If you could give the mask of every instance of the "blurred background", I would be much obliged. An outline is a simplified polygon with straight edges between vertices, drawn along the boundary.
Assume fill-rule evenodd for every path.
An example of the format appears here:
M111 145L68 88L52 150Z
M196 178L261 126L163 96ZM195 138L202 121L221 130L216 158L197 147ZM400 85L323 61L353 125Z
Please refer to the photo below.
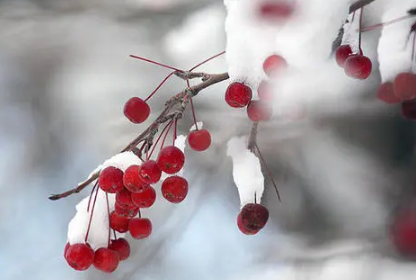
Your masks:
M274 190L268 184L264 202L270 207L272 218L264 232L254 237L244 236L238 231L235 220L239 210L238 194L232 182L230 161L226 161L224 139L236 132L248 132L250 125L245 123L236 128L233 119L219 109L215 117L222 118L220 127L211 126L212 103L220 109L226 105L219 101L227 83L211 88L196 101L197 113L202 121L206 121L218 143L205 155L189 156L189 166L193 166L190 194L184 203L176 207L161 202L145 214L151 218L156 230L149 240L131 242L133 255L110 276L91 269L83 274L70 269L63 258L68 223L75 212L75 206L90 190L56 202L48 201L48 196L74 187L100 163L118 151L145 127L129 124L122 114L123 104L132 96L146 97L170 71L127 57L134 54L181 68L186 69L225 49L224 20L226 13L221 0L16 0L1 0L0 5L0 237L0 280L99 279L176 279L267 279L304 280L412 279L416 266L391 254L391 250L378 246L391 212L402 198L412 195L414 159L414 125L403 120L394 109L385 107L373 114L362 111L333 116L335 108L330 100L323 105L331 108L331 116L320 116L312 126L313 130L304 129L305 123L287 126L276 135L274 122L268 127L271 137L267 133L259 140L272 170L280 170L275 174L286 200L285 208L277 206ZM162 107L166 99L184 88L184 82L174 78L166 84L150 104L155 113ZM204 66L203 71L217 73L227 71L224 59L220 58ZM380 78L376 75L369 86L361 89L364 100L375 90ZM184 132L191 124L189 112L181 127ZM370 183L368 189L361 189L361 178ZM345 179L341 189L319 186L332 186ZM408 192L397 192L397 186L409 186ZM325 247L322 253L313 246ZM280 140L282 145L270 144Z

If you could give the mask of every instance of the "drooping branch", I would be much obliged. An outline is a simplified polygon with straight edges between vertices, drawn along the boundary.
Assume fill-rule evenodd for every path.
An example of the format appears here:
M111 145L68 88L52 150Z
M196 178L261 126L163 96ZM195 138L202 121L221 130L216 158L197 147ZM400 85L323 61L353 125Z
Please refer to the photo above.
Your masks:
M196 96L201 91L211 86L226 80L229 78L228 73L214 74L201 73L181 72L181 74L174 73L178 76L187 77L188 79L193 78L202 78L202 82L194 86L186 88L185 90L172 97L166 102L164 110L160 113L154 122L124 148L121 152L132 151L136 153L140 157L152 147L154 137L158 132L161 125L169 121L176 121L182 118L184 112L190 100L190 98ZM54 194L49 197L50 200L58 200L80 192L98 178L100 173L99 170L89 176L86 180L82 182L75 188L60 194ZM137 149L137 145L143 142L143 149Z

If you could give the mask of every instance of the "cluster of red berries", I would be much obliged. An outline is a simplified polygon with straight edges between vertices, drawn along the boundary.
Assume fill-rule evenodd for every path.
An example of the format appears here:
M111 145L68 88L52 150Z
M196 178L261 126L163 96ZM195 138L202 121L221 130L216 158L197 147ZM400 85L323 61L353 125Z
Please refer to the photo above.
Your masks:
M269 120L272 116L273 112L270 102L273 97L269 82L267 81L262 81L258 88L258 96L259 100L252 100L253 96L251 88L242 82L234 82L229 85L225 93L225 100L230 107L237 108L242 108L247 107L247 114L249 119L254 122L265 121ZM263 62L263 69L269 78L276 78L279 73L287 67L287 64L284 58L278 55L271 55Z
M401 111L404 118L411 120L416 120L416 74L409 72L403 72L396 76L393 82L386 82L380 85L377 94L378 99L386 103L391 104L396 104L401 103Z
M372 63L370 59L362 54L362 50L358 53L353 53L351 46L346 44L341 46L337 48L335 55L336 61L339 66L343 68L347 76L357 79L367 79L370 75L372 71Z
M239 230L243 233L247 235L253 235L259 232L266 224L268 220L269 216L268 209L264 206L259 204L253 203L249 203L244 206L241 210L237 218L237 223Z

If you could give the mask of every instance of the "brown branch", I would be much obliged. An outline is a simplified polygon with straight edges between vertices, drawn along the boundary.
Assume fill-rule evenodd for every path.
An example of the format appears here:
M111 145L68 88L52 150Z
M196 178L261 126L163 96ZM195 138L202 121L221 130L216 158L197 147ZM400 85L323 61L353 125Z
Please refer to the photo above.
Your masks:
M248 143L247 149L254 153L255 152L255 148L257 139L257 135L259 122L253 122L251 129L249 138Z
M177 121L182 118L184 112L189 102L190 98L195 96L204 89L228 79L229 77L228 73L214 74L198 73L184 72L189 77L198 78L202 78L203 82L192 87L187 88L171 98L167 101L164 109L149 127L126 146L121 152L134 151L141 158L142 153L146 153L152 146L154 137L158 132L160 126L168 121L173 120ZM77 187L60 194L54 194L49 197L50 200L57 200L80 192L99 177L100 171L94 173ZM142 151L137 149L137 145L142 142L144 142L145 147Z
M349 13L352 13L358 10L359 9L363 8L365 6L370 4L376 0L360 0L358 1L357 1L351 5L349 9Z

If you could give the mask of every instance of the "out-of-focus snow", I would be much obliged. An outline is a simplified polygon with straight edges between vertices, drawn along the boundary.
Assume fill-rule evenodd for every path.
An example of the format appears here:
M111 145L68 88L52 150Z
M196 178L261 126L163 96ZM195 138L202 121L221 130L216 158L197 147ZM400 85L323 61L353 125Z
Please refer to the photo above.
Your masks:
M240 207L242 207L248 203L260 203L264 188L264 179L259 158L255 156L252 152L247 149L247 137L242 137L238 138L234 136L228 143L227 155L232 158L233 166L233 178L239 194L240 200ZM254 201L255 197L257 201Z
M87 210L90 196L83 199L76 207L77 212L68 225L68 233L67 237L70 244L79 243L84 243L91 213L93 213L90 229L87 242L88 242L94 250L101 247L107 247L109 232L109 218L107 206L106 194L99 187L97 197L94 207L95 192L92 196L89 212ZM115 198L115 194L108 194L108 200L110 212L114 210ZM125 235L118 232L117 237L122 237Z
M415 18L411 18L389 25L388 25L383 28L378 47L378 57L380 73L383 82L393 81L398 74L402 72L407 72L411 70L413 63L412 53L413 37L415 35L410 33L411 26L415 22ZM403 0L399 6L396 0L386 4L382 17L382 22L386 22L406 15L408 10L416 6L415 0Z

